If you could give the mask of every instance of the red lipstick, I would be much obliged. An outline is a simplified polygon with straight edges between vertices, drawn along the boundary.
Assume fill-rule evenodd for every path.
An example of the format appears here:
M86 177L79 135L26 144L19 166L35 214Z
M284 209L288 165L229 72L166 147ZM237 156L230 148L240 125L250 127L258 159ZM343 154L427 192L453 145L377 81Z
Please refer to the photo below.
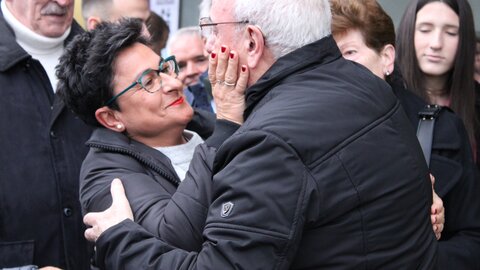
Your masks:
M182 96L180 97L167 106L168 107L182 104L184 102L184 98Z

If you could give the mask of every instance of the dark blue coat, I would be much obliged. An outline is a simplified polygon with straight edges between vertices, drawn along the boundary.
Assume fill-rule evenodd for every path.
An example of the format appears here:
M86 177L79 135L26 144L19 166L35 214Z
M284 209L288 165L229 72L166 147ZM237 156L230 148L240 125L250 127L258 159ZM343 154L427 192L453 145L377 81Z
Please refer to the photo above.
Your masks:
M46 73L39 61L33 59L16 43L13 32L0 14L0 146L2 150L0 156L0 268L34 264L40 266L51 265L66 269L88 269L90 259L86 240L83 235L84 229L78 196L79 188L78 177L81 163L89 149L84 145L92 130L69 111L53 92ZM75 22L67 42L76 34L83 31Z

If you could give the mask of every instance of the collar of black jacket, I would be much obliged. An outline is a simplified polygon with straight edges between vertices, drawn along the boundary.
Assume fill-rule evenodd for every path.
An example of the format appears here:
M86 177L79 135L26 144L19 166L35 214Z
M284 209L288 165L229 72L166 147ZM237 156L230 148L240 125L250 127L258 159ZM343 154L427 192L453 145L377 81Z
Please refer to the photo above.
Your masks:
M121 154L131 157L155 171L164 177L177 187L180 181L170 161L170 159L161 152L149 146L130 138L124 134L107 129L108 128L99 127L94 130L89 140L85 144L89 147L103 150L108 152Z
M313 67L322 64L328 63L342 56L332 36L328 36L319 40L304 46L278 59L262 77L246 91L246 108L244 114L245 120L250 115L257 104L274 86L291 75Z

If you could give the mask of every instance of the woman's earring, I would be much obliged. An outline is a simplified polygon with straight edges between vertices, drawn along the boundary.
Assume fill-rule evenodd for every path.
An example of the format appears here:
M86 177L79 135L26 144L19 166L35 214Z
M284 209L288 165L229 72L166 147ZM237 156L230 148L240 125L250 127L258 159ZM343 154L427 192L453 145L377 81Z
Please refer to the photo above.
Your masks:
M118 124L116 125L117 129L123 129L123 125L122 124Z
M389 76L390 74L391 73L387 70L385 73L386 76Z

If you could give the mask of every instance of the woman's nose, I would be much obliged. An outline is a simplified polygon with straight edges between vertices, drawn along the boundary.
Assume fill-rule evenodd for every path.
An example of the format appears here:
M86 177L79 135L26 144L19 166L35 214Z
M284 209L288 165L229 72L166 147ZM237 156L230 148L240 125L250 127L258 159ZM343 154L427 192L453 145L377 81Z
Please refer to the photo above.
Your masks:
M164 93L168 93L174 91L182 91L183 85L183 83L177 78L173 76L161 73L162 86L162 90Z
M440 32L442 31L434 31L431 37L430 43L430 47L433 49L438 49L442 47L443 43L443 34Z

